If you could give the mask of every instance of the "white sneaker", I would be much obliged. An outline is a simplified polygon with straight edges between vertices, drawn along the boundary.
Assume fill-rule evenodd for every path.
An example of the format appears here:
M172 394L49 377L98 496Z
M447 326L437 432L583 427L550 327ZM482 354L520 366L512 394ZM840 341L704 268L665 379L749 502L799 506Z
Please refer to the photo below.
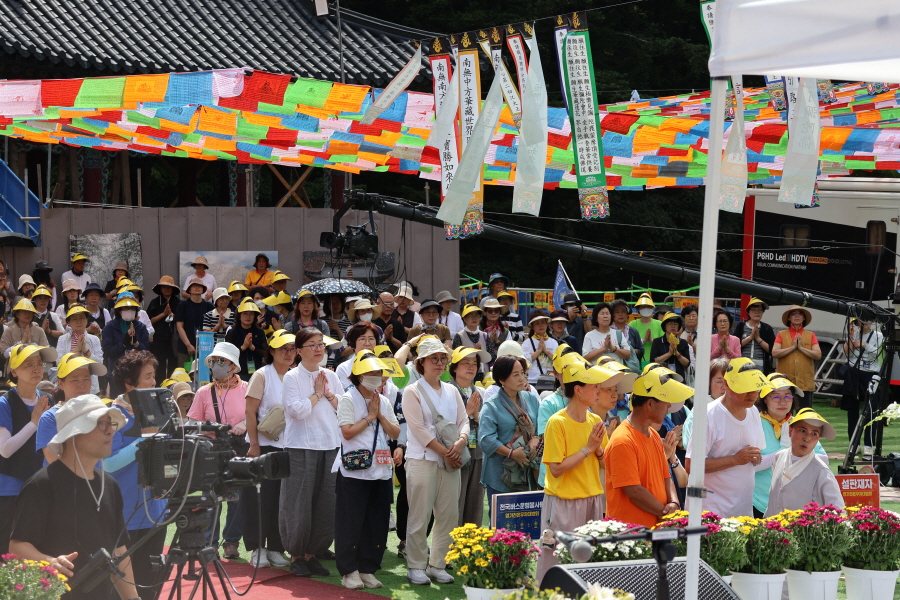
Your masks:
M285 558L281 553L275 551L267 550L266 553L266 557L270 566L275 567L285 567L290 566L291 562Z
M373 574L363 573L359 573L359 577L363 583L366 588L372 589L381 588L382 584L379 580L375 578Z
M438 583L445 584L450 584L454 583L454 578L443 569L436 568L429 565L425 571L425 575L432 580Z
M873 450L872 446L866 446L864 447L863 456L866 457L871 457L873 454Z
M251 559L250 564L255 567L262 568L269 567L270 563L267 557L266 549L258 548L251 553Z
M409 582L415 585L430 585L431 581L426 574L425 570L421 569L409 569L408 571L407 578Z
M389 531L395 531L396 529L396 522L395 517L393 511L389 512Z
M365 587L363 582L360 578L360 575L358 571L355 571L342 577L342 585L346 588L355 590L359 590Z

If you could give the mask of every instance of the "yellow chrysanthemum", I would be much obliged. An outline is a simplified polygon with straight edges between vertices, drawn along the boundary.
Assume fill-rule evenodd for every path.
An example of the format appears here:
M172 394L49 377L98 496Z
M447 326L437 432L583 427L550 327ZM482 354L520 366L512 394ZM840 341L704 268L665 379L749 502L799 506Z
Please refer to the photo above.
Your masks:
M463 573L467 573L469 569L468 566L469 565L463 565L460 567L460 571Z

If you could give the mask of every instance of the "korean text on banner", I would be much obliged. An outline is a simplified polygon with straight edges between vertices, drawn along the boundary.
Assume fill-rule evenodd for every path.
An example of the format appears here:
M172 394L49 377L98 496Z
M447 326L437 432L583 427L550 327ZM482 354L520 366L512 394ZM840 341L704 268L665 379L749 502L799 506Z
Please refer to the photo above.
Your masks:
M846 506L872 506L876 508L880 507L880 483L878 474L847 474L845 475L835 475L837 480Z
M213 332L198 331L196 334L197 347L197 354L196 358L198 363L197 380L197 385L205 385L211 381L210 370L206 363L206 359L214 349L215 341Z
M547 111L547 94L541 61L535 36L528 41L531 46L531 57L525 90L523 94L523 118L517 152L517 166L514 186L512 212L539 216L542 199L546 162L548 126Z
M721 169L719 208L728 212L742 213L748 182L747 151L744 124L744 102L742 76L738 75L732 77L735 102L734 120L729 131L729 136Z
M573 16L572 23L575 30L568 33L564 42L564 60L566 87L570 103L568 112L571 124L579 200L582 217L586 219L605 218L609 213L609 206L600 126L597 110L596 88L590 42L583 15L579 13Z
M494 494L492 498L491 515L491 527L520 531L527 534L533 539L539 539L541 535L540 517L544 495L542 491L531 491Z
M483 163L503 108L502 93L499 84L499 77L494 79L466 150L463 154L456 175L448 187L446 196L437 215L439 219L454 225L460 225L464 220L472 193L482 176Z

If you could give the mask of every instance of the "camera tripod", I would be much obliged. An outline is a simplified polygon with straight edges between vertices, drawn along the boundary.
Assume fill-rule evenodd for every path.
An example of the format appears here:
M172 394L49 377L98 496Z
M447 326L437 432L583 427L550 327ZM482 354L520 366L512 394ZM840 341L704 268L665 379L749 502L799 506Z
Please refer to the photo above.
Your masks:
M190 581L194 582L187 600L192 600L202 588L202 598L206 599L209 594L214 600L218 600L215 582L207 566L212 565L225 599L231 600L227 575L215 548L208 546L208 528L218 513L217 507L201 497L188 497L176 521L177 529L168 553L159 557L159 564L163 574L162 581L168 581L174 568L175 574L167 600L182 600L182 581Z

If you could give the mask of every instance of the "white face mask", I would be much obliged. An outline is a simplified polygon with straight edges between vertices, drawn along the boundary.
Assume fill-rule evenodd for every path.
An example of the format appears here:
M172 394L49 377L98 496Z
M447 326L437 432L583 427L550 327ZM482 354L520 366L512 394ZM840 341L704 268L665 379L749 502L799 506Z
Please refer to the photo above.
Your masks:
M266 310L266 306L263 300L256 300L255 303L257 306L261 311L265 311Z
M370 313L365 313L367 314L363 314L359 315L359 320L364 322L368 322L372 320L374 314Z
M470 329L467 327L466 326L466 331L471 334L475 334L480 333L480 329L477 325L475 328L476 329Z
M133 321L136 317L138 311L132 310L123 310L120 314L123 321L128 322Z
M652 315L653 313L653 309L651 308L643 308L639 310L639 314L643 317L648 317Z
M370 391L374 391L379 388L382 384L382 378L378 376L365 376L361 378L361 385Z

